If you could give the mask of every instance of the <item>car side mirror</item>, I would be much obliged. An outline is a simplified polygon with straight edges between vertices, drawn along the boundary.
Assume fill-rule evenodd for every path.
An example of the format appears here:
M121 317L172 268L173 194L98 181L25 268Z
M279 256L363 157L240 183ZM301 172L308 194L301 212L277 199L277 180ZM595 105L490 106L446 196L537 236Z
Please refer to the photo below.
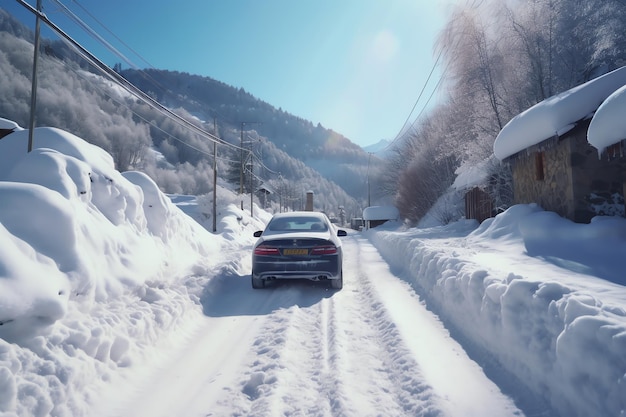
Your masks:
M264 231L255 231L253 234L253 236L258 238L259 237L260 237L263 232Z
M347 232L345 230L339 229L337 232L337 236L339 237L343 237L347 236Z

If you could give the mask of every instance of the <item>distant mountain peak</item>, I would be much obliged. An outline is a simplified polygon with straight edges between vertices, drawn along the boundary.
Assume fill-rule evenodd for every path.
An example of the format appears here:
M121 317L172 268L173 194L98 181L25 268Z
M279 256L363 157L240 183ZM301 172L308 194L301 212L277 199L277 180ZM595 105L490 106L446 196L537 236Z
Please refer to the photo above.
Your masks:
M380 141L374 144L363 147L361 148L365 151L369 153L373 153L375 154L380 153L387 150L388 147L391 143L391 141L385 139L381 139Z

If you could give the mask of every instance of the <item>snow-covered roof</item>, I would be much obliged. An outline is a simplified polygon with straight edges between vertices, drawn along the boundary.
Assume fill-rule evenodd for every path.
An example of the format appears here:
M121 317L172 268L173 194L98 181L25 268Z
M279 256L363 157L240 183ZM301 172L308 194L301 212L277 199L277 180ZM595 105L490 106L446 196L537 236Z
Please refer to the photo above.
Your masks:
M16 122L2 118L0 118L0 129L17 130L22 130L22 129Z
M626 86L623 86L608 97L597 110L589 126L587 138L589 143L597 149L600 155L608 147L626 138Z
M494 153L497 158L502 160L533 145L537 144L556 135L562 135L574 127L575 123L584 118L592 115L605 100L618 89L626 84L626 67L622 67L564 92L549 98L535 105L511 119L500 132L494 143Z
M364 209L363 214L363 219L368 221L375 220L395 220L399 219L399 212L397 208L393 206L372 206Z
M263 184L257 188L256 191L264 191L270 194L275 193L275 190L270 185L266 184Z

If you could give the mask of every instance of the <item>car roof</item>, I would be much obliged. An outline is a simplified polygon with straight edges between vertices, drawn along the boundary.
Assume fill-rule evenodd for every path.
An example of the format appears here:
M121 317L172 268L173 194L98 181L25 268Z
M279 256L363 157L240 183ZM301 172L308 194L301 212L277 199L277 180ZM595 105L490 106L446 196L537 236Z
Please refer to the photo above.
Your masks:
M321 220L326 220L327 216L323 213L319 212L305 211L296 211L292 212L288 212L278 213L273 216L273 218L294 218L313 217L317 218Z

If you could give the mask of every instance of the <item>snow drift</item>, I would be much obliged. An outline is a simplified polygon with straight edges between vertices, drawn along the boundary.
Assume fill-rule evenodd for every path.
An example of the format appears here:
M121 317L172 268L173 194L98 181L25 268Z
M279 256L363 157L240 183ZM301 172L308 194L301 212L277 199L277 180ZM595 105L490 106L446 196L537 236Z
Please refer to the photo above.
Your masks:
M621 416L626 408L626 293L623 274L623 255L626 251L626 219L596 217L591 224L575 224L533 204L515 206L476 227L476 221L463 221L443 227L403 230L391 227L368 231L369 237L391 265L401 270L426 298L426 302L457 335L466 348L472 349L489 374L503 368L510 379L521 381L562 416Z
M183 214L158 189L155 183L143 173L131 172L122 174L115 170L113 160L108 153L67 132L53 128L37 128L34 133L34 150L27 154L28 131L19 129L0 140L0 154L4 160L0 167L0 234L4 243L0 249L0 323L0 337L10 341L20 341L24 331L38 333L65 315L69 298L83 302L101 301L115 297L149 279L167 279L167 273L189 264L198 256L207 256L218 247L217 242L207 238L206 231ZM189 253L193 259L184 259L179 253ZM184 250L173 256L172 247Z

